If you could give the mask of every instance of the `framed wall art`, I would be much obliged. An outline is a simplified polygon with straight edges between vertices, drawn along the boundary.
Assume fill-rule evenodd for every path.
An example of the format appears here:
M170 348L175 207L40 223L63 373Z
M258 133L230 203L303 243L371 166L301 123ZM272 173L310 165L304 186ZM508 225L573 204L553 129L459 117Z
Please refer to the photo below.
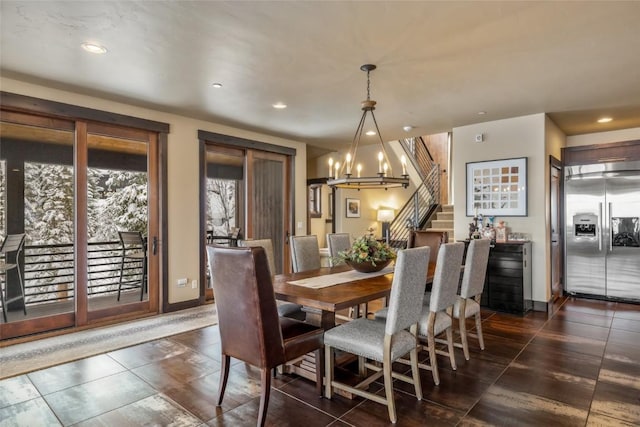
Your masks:
M358 218L361 216L360 201L359 199L347 198L346 201L346 217L349 218Z
M527 216L527 157L519 158L477 162L470 162L466 164L466 216L474 217L480 214L484 216Z

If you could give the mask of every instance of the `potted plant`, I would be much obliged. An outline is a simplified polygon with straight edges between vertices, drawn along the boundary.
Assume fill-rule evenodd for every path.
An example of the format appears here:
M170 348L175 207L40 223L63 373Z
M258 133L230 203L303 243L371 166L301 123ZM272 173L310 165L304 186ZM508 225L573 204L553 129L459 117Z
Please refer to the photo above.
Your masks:
M338 260L346 263L356 270L362 272L373 272L380 271L396 258L396 251L386 243L382 241L378 241L374 236L372 227L366 234L356 239L349 250L338 252Z

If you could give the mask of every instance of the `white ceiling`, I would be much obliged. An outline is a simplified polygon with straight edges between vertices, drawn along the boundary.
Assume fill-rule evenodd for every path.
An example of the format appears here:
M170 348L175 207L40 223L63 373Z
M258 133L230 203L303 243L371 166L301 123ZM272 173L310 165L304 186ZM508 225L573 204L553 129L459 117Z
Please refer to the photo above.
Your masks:
M427 2L275 1L248 2L108 1L1 1L1 26L0 63L2 75L275 135L306 142L319 148L334 149L348 147L360 116L360 101L366 98L366 75L359 67L371 62L379 67L371 75L371 98L378 101L376 116L384 140L449 131L456 126L545 112L569 135L640 126L640 1ZM79 47L86 40L102 44L109 50L105 55L88 54ZM612 115L615 120L606 126L594 123L600 115ZM285 110L272 109L272 104L279 101L289 105ZM222 89L212 89L212 82L222 82ZM407 134L401 129L408 124L415 128Z

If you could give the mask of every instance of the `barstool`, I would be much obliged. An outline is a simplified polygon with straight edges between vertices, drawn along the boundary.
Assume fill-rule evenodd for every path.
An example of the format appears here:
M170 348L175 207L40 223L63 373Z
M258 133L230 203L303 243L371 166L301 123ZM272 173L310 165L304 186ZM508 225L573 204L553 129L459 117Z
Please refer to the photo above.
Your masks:
M7 323L7 305L15 301L22 300L23 306L23 311L26 316L26 307L24 285L22 277L20 265L20 253L22 252L25 236L25 234L13 234L6 236L0 248L0 254L4 255L4 260L0 262L0 271L5 277L4 281L5 285L4 290L0 288L0 301L2 305L3 319ZM8 277L8 272L15 269L17 271L20 294L7 299ZM10 253L15 253L13 262L9 261L8 257Z
M142 236L141 232L137 231L136 232L123 231L118 232L122 248L122 254L120 272L120 278L118 288L117 300L120 301L120 297L123 283L124 267L125 261L131 261L142 262L142 276L139 285L141 289L140 296L140 301L143 301L144 292L147 286L147 251L146 244ZM128 281L126 284L135 287L139 287Z

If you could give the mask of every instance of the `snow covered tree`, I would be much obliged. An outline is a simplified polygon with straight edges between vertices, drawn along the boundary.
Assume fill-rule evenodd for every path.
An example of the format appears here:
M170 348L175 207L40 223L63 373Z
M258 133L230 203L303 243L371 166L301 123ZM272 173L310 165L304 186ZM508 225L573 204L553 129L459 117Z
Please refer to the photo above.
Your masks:
M207 228L213 231L214 235L227 235L231 230L231 228L236 227L236 200L237 196L236 187L237 183L233 180L213 179L207 178Z
M74 235L74 191L73 170L72 166L29 163L25 163L25 230L27 234L27 244L35 245L50 244L72 243Z

